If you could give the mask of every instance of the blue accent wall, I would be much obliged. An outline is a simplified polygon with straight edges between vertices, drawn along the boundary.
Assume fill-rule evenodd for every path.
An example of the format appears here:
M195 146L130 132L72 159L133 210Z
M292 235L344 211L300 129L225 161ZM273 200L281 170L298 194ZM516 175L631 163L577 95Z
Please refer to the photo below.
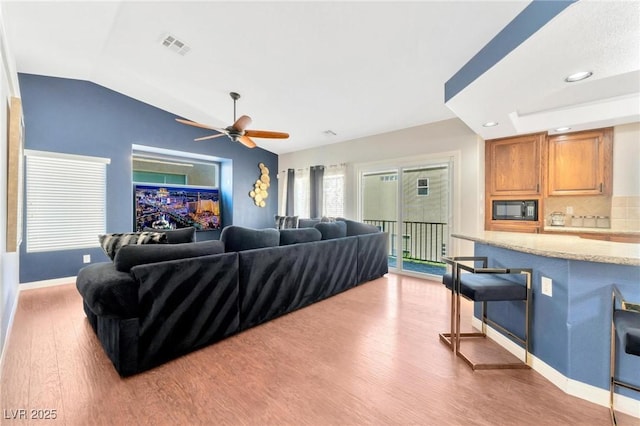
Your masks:
M608 390L609 386L609 370L612 284L616 284L626 298L630 300L640 300L640 267L546 257L475 243L475 255L489 257L489 267L520 267L533 269L531 335L530 349L532 354L568 378ZM524 323L523 303L495 302L488 307L490 318L520 333ZM618 363L621 377L640 386L640 359L636 356L618 353ZM541 293L541 276L553 279L552 298ZM633 398L639 398L637 393L616 390ZM479 317L480 309L476 302L475 315Z
M210 134L207 130L184 125L175 121L176 115L149 105L91 82L27 74L19 74L25 126L25 148L30 149L111 158L111 164L107 166L107 232L130 232L133 228L133 206L131 154L133 144L213 156L221 158L222 226L233 224L257 228L272 227L278 204L277 186L274 182L269 189L269 197L265 208L258 208L248 194L260 175L259 163L265 163L274 178L278 168L278 155L259 148L249 149L225 138L207 142L193 142L194 138ZM24 283L76 275L82 266L82 254L91 254L92 262L109 260L100 248L36 253L26 253L26 243L22 242L20 256L20 282ZM198 232L197 240L217 239L220 231ZM28 208L25 204L25 228Z
M445 84L445 102L448 101L501 60L566 8L577 0L534 0L514 19L456 73Z

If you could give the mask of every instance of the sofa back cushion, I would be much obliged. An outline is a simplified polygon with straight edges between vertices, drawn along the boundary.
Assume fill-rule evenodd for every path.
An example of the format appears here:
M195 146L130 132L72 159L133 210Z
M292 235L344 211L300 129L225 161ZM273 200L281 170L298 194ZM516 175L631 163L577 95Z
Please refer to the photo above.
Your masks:
M321 218L299 218L298 221L298 228L312 228L317 224L321 222Z
M112 261L114 259L118 250L122 247L127 245L154 244L167 244L167 238L166 234L157 232L133 232L129 233L119 233L103 234L99 235L99 241L102 248Z
M314 228L299 228L295 229L280 229L280 246L317 241L322 240L322 235L320 231Z
M149 231L162 233L166 234L168 243L172 244L191 243L196 241L196 231L195 227L189 227L185 228L166 230L160 230L152 228L144 228L144 231Z
M379 228L373 225L364 223L357 221L342 218L338 218L337 220L346 223L347 232L347 236L353 236L362 235L382 232Z
M255 229L232 225L224 228L221 233L220 238L224 245L226 252L234 252L253 249L279 246L280 240L280 234L278 230L273 228L259 229Z
M121 247L116 254L114 261L115 266L118 271L129 272L132 267L139 265L201 256L217 254L224 252L224 246L222 242L215 240L193 243L172 244L152 245L129 245Z
M348 236L347 235L347 227L345 222L341 221L334 222L321 222L315 225L315 229L319 230L322 235L322 240L326 240L344 237Z

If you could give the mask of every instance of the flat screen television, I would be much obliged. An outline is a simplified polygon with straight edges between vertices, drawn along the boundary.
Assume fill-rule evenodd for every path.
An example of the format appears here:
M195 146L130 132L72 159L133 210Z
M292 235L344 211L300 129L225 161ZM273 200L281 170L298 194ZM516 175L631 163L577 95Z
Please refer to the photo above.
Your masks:
M201 231L221 229L220 194L218 188L201 188L188 186L153 184L134 184L135 231L141 231L145 228L168 229L186 228L192 226Z

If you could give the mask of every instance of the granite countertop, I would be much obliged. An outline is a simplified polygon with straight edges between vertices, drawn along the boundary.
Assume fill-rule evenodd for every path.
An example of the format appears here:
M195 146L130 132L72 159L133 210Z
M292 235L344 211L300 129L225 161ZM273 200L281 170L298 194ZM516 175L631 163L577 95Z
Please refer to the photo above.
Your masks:
M640 244L632 243L624 243L585 239L575 235L543 234L536 234L494 231L480 231L473 234L452 234L453 238L458 238L542 256L605 263L627 265L640 265Z
M639 234L639 231L620 230L616 230L609 228L580 227L564 226L560 226L544 225L544 232L555 232L578 233L590 233L599 234L603 233L608 234L620 234L622 235L627 234L632 235Z

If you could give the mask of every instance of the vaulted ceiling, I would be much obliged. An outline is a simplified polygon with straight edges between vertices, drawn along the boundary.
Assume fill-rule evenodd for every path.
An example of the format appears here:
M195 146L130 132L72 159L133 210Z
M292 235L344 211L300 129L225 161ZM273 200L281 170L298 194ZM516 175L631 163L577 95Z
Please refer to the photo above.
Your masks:
M445 103L444 84L527 7L529 2L516 1L340 2L202 2L165 1L55 2L6 1L1 4L6 36L19 72L88 80L186 118L223 127L234 120L230 91L239 92L238 113L252 116L252 128L290 132L290 140L257 139L260 146L278 154L419 125L459 116L469 127L485 138L544 130L560 124L581 127L639 120L640 64L640 28L637 2L595 2L585 0L572 4ZM591 79L567 87L563 80L565 75L586 68L595 73ZM187 45L189 51L183 55L161 43L169 34ZM486 121L498 121L501 125L488 129L481 126ZM224 137L206 143L228 143Z

